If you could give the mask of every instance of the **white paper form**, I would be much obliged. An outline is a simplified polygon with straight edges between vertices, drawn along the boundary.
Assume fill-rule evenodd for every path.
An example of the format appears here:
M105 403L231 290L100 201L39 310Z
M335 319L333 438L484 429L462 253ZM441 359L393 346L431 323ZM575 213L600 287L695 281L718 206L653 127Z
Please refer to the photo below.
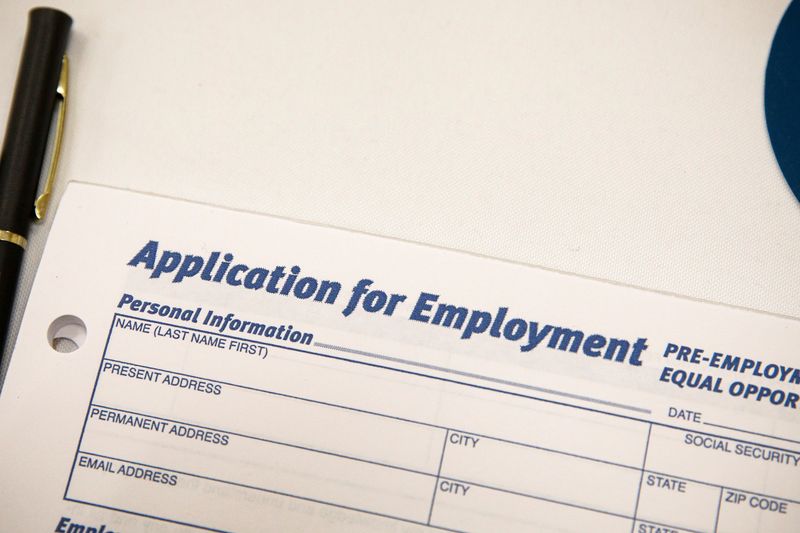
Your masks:
M113 532L146 531L424 531L776 532L800 530L799 322L404 242L84 184L72 184L62 201L29 303L0 402L1 531ZM52 336L72 339L81 346L73 353L58 353L48 343Z

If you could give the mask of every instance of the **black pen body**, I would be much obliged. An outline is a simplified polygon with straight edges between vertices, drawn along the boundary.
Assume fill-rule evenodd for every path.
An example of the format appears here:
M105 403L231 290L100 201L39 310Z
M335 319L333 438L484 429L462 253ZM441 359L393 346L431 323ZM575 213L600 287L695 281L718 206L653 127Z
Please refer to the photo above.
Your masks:
M23 250L21 247L9 242L0 241L0 355L5 342L8 331L8 325L10 321L14 298L18 282L20 270L22 262Z
M64 13L50 8L35 8L29 12L28 27L0 158L0 356L5 343L22 261L22 256L26 244L50 129L57 98L58 83L72 19Z
M28 27L0 159L0 229L27 238L54 109L57 101L56 94L62 62L72 21L68 15L56 10L44 8L30 10Z

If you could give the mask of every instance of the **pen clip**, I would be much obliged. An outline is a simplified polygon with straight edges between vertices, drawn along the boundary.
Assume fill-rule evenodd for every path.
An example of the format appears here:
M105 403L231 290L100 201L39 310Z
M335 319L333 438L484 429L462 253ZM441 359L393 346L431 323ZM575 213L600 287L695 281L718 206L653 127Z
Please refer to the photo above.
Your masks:
M36 200L34 206L36 220L43 220L49 205L52 188L54 182L59 160L63 135L64 125L67 103L68 81L68 59L65 54L62 59L62 64L57 88L56 92L60 101L53 148L47 176L42 192Z

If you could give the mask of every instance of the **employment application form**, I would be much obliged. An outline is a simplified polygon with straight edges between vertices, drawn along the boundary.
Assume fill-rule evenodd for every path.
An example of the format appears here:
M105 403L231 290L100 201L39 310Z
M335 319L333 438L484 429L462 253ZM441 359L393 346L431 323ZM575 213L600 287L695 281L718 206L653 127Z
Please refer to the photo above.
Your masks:
M33 289L0 401L0 490L2 531L92 532L173 531L417 531L776 532L800 530L800 322L793 320L390 239L95 186L72 184L63 199Z

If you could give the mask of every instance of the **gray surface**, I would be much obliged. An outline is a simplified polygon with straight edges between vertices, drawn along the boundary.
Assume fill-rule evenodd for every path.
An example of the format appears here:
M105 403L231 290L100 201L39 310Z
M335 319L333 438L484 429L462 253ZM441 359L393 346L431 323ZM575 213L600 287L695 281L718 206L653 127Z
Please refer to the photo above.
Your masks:
M800 206L782 179L771 152L763 118L763 75L771 40L787 1L719 2L321 2L97 2L53 1L73 16L71 104L57 196L70 178L310 221L453 248L602 279L800 318ZM4 0L0 10L0 120L5 123L30 1ZM51 221L33 231L15 314L18 324Z

